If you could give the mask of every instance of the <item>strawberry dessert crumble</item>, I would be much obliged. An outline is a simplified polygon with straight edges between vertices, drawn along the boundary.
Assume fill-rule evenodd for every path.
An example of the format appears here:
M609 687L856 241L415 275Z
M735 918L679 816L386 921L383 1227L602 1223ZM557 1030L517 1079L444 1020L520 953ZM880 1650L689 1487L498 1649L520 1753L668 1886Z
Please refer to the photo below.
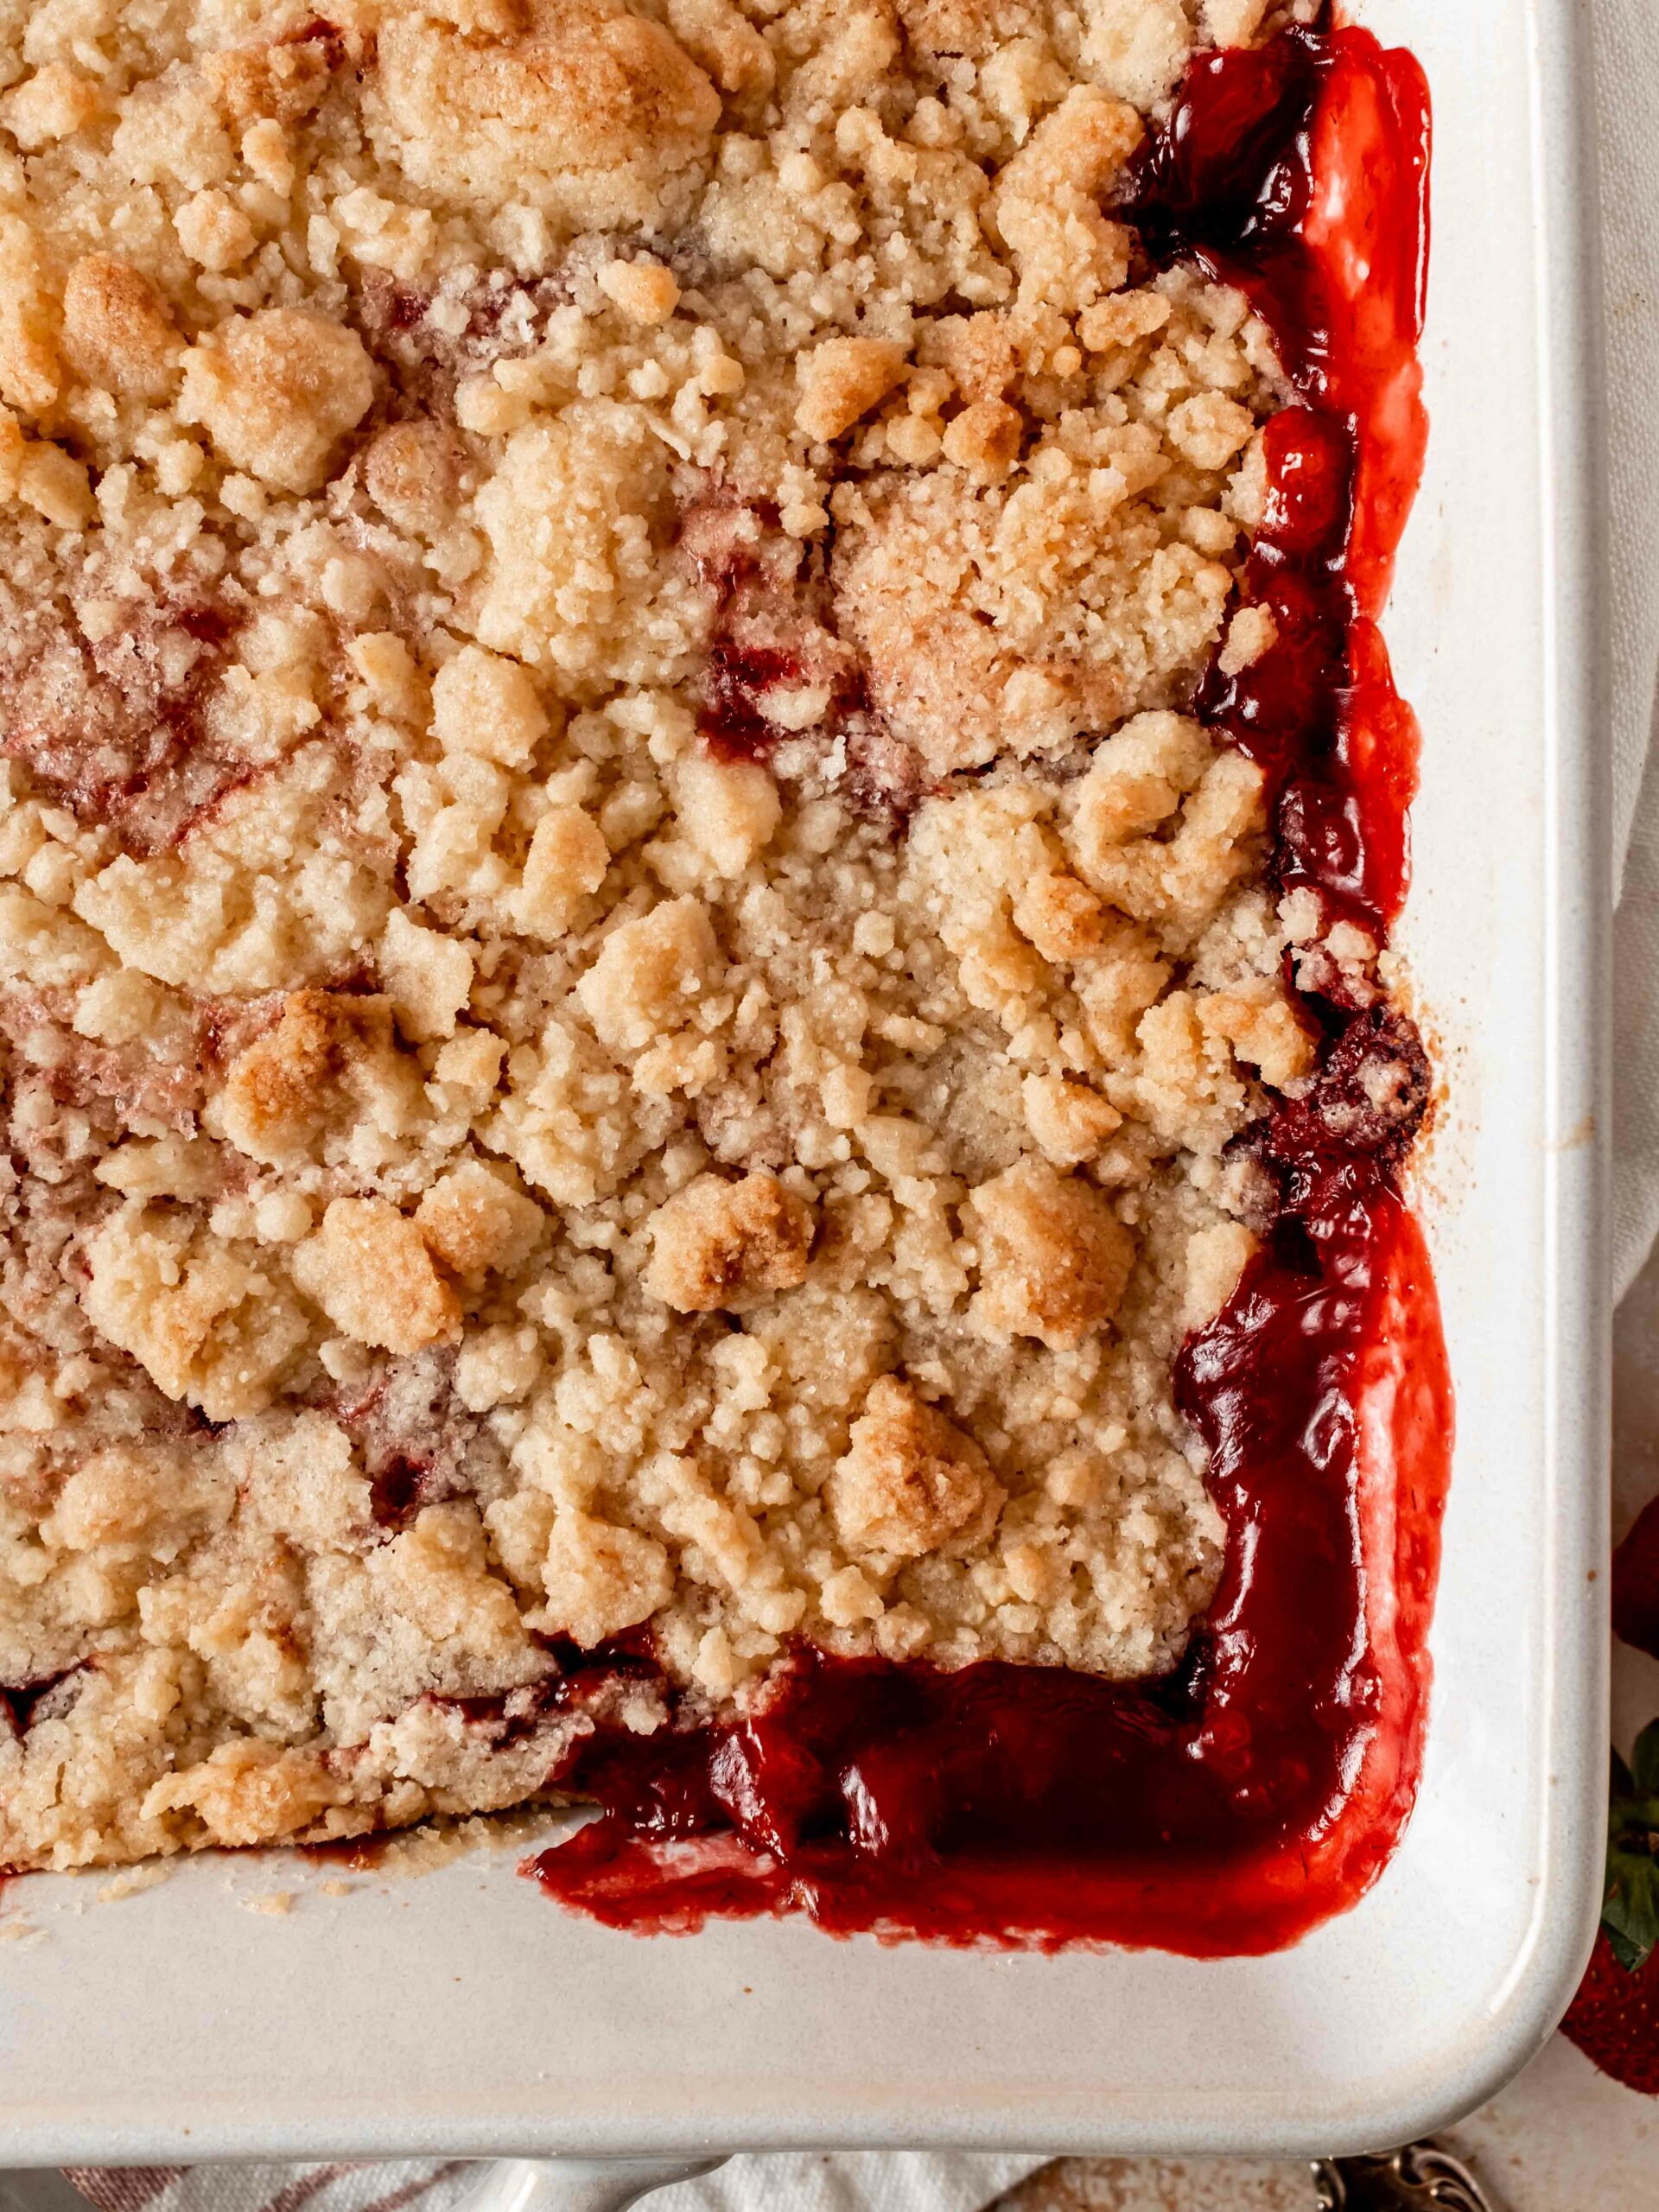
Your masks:
M1326 448L1283 335L1200 235L1177 239L1159 162L1182 86L1222 49L1313 54L1323 10L1308 0L27 0L0 17L0 999L7 1154L0 1174L0 1866L66 1868L210 1846L321 1841L580 1791L585 1745L663 1746L758 1710L801 1667L1026 1668L1173 1681L1224 1572L1230 1524L1208 1477L1217 1434L1178 1365L1278 1236L1308 1146L1392 1173L1425 1108L1427 1063L1388 995L1391 893L1370 894L1333 786L1290 779L1284 671L1351 641L1273 567L1347 509L1349 449Z

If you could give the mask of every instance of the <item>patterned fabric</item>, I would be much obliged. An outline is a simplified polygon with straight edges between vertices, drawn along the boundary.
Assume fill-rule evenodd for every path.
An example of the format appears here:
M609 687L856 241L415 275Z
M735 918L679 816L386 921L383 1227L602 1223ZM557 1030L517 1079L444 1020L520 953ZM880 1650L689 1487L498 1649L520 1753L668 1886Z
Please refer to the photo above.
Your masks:
M658 2193L651 2201L651 2212L976 2212L1045 2161L1033 2156L902 2153L798 2154L737 2157L707 2176ZM118 2169L66 2168L66 2177L101 2212L454 2212L482 2170L470 2162L407 2161L385 2164L253 2164Z
M405 2161L369 2164L324 2164L300 2165L252 2164L119 2169L69 2168L65 2176L99 2212L401 2212L418 2203L421 2212L453 2212L476 2174L469 2162Z

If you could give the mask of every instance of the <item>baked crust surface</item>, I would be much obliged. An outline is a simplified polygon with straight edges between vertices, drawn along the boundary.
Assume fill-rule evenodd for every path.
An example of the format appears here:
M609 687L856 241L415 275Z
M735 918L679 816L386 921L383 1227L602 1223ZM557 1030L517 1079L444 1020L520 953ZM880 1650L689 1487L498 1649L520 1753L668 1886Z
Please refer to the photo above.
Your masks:
M1272 640L1235 591L1263 495L1260 427L1288 397L1268 334L1236 294L1180 270L1148 280L1112 193L1197 44L1253 40L1298 11L1241 0L448 0L309 9L261 0L46 0L0 13L0 1001L9 1154L0 1303L0 1865L70 1866L198 1847L340 1836L533 1798L592 1715L552 1694L560 1649L649 1629L668 1677L711 1705L745 1696L792 1639L954 1666L986 1656L1135 1676L1172 1663L1219 1572L1221 1529L1170 1382L1181 1340L1223 1305L1252 1250L1250 1166L1230 1141L1313 1061L1282 976L1319 913L1267 889L1260 772L1183 712L1211 654L1243 668ZM655 1693L610 1689L628 1726L662 1725ZM1319 951L1364 970L1376 950L1350 928Z

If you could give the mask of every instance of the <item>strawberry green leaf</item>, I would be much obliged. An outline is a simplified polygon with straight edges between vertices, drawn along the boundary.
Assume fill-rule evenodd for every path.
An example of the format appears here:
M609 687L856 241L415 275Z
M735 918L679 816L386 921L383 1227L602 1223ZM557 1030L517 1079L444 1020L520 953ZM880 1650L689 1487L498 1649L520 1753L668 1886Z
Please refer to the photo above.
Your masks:
M1645 1728L1637 1740L1629 1767L1615 1751L1611 1760L1610 1813L1602 1917L1611 1948L1620 1965L1630 1972L1639 1970L1659 1945L1659 1721Z
M1618 1965L1630 1974L1638 1972L1645 1961L1646 1955L1614 1928L1604 1920L1603 1924L1609 1948Z
M1650 1854L1615 1848L1610 1849L1602 1918L1612 1947L1622 1965L1633 1971L1640 1967L1659 1943L1659 1865Z

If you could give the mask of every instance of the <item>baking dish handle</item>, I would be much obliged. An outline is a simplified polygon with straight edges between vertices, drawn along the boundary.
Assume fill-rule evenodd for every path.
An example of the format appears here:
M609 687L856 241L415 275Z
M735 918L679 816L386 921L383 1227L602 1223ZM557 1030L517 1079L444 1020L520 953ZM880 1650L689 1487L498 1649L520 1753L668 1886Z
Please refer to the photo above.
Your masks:
M454 2212L622 2212L654 2190L708 2172L725 2161L717 2157L700 2159L607 2158L501 2159L488 2163L474 2189L454 2207Z

